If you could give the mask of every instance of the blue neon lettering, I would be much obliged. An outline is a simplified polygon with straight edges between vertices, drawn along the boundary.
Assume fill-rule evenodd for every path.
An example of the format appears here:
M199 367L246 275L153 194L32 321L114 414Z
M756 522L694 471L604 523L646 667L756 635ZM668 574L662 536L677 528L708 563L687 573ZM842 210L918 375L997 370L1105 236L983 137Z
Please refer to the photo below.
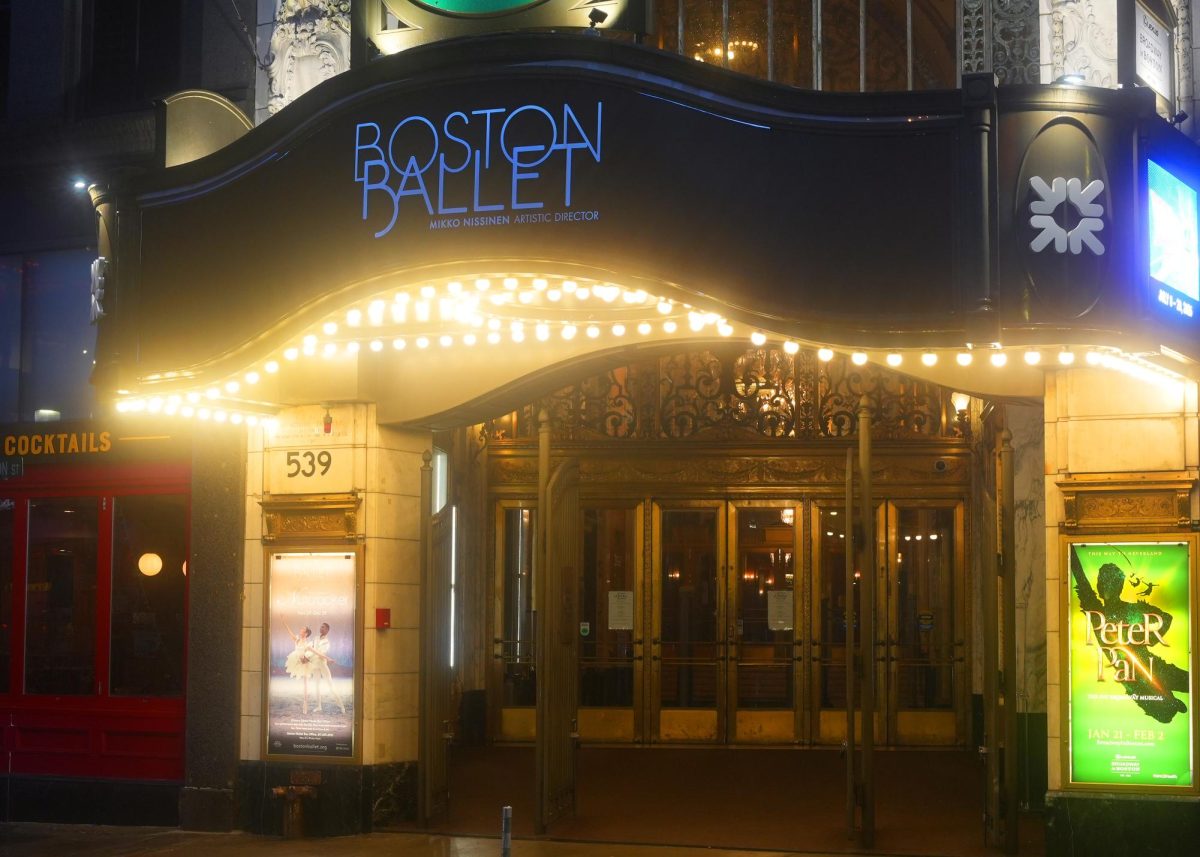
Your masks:
M376 233L377 239L391 232L398 220L403 197L420 197L427 215L545 208L547 204L556 205L556 185L562 176L562 205L572 208L579 165L576 156L598 165L602 160L603 103L597 100L594 126L588 109L565 103L552 109L536 104L450 112L436 122L420 114L407 115L387 128L376 121L360 121L355 128L354 180L362 185L362 218L367 221L380 204L380 191L387 201L382 204L387 223ZM510 188L500 201L483 201L481 184ZM561 158L561 172L538 168L556 158ZM453 202L470 199L471 207ZM493 148L500 157L492 160Z

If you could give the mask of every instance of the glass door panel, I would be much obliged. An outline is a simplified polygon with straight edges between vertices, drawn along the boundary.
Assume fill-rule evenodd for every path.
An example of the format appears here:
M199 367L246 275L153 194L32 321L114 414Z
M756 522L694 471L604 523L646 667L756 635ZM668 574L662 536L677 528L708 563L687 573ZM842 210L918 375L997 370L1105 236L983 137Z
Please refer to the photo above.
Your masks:
M842 506L822 505L813 510L814 544L813 616L814 636L812 645L813 739L816 743L839 744L846 739L847 671L847 605L852 606L855 647L860 649L863 630L860 588L862 573L860 565L856 562L849 596L846 584L846 547L854 520ZM878 742L883 743L884 720L881 712L884 689L881 676L876 676L876 694L875 733ZM881 653L884 622L878 605L874 652ZM854 707L861 708L861 667L854 685ZM884 604L883 579L881 572L877 582L877 605ZM861 710L856 715L856 733L861 735ZM876 532L881 532L882 518L877 513ZM856 553L862 545L855 545Z
M95 497L30 500L26 596L25 661L25 690L26 694L90 695L103 693L97 684L97 603L98 595L97 557L99 553L98 502Z
M889 612L888 680L890 687L890 729L894 744L954 744L961 736L958 725L961 672L964 658L961 624L964 594L961 579L961 505L949 507L892 507L889 513L891 602Z
M714 742L723 734L723 708L726 648L724 634L723 573L724 539L720 505L656 511L657 546L654 586L655 622L651 649L653 706L656 740Z
M579 687L580 691L578 725L583 741L637 741L640 735L642 622L638 560L642 538L640 508L590 508L582 511L583 569L580 592Z
M533 585L536 511L531 505L501 505L497 510L497 538L498 572L501 579L497 594L497 627L500 633L494 640L494 653L499 669L498 683L501 689L496 734L500 740L530 741L534 739L536 719L536 677L534 666Z
M797 617L795 568L796 546L795 506L778 507L735 507L731 514L731 529L735 536L731 545L730 592L734 622L730 637L730 702L735 714L730 720L730 740L737 742L793 742L798 734L796 713Z

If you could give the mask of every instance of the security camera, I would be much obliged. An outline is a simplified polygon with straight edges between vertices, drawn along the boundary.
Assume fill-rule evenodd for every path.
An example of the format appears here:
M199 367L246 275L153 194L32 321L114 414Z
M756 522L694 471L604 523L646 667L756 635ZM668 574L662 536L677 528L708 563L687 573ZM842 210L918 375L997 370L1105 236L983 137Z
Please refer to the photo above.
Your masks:
M588 18L590 22L590 27L594 28L600 24L602 24L607 20L608 14L600 9L598 8L594 8L589 11Z

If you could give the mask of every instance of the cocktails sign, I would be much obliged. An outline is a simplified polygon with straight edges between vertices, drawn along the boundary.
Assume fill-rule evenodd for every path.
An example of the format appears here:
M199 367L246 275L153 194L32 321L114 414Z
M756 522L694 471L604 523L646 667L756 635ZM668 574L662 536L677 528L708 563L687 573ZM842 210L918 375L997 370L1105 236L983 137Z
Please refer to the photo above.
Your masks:
M1069 684L1068 689L1070 782L1074 785L1193 786L1192 718L1190 714L1191 602L1190 543L1148 542L1070 543L1067 548L1070 573L1067 623Z

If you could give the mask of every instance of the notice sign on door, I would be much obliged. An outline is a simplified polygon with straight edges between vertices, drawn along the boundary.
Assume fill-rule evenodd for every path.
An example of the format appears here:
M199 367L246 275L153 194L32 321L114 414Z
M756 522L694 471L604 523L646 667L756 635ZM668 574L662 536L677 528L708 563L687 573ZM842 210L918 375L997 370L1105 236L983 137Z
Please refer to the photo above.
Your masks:
M1193 785L1190 681L1191 617L1190 543L1173 542L1118 542L1099 544L1075 543L1068 544L1069 590L1067 618L1069 656L1070 782L1082 784L1189 787Z
M789 590L773 590L767 592L767 617L769 631L780 631L793 630L793 592Z
M634 600L632 591L621 591L613 590L608 592L608 630L632 630L634 626Z

